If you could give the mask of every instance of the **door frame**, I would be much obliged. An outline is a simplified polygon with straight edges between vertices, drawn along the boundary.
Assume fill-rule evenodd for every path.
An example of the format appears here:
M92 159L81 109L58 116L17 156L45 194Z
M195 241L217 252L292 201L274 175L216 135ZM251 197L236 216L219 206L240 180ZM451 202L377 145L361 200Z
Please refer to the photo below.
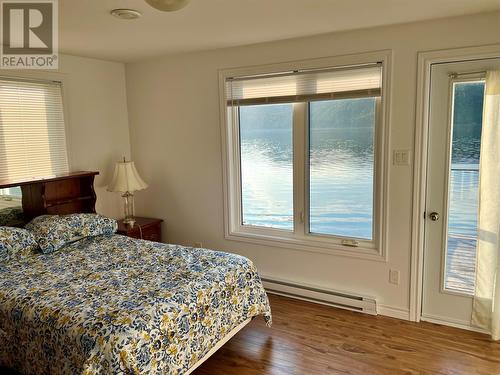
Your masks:
M410 273L410 320L417 322L421 321L423 292L423 262L425 242L425 216L427 169L428 139L430 104L430 94L431 68L434 63L450 63L462 61L469 61L493 58L500 58L500 44L481 46L418 52L417 82L416 120L414 138L414 148L413 169L412 216L411 252ZM458 328L467 328L461 326Z

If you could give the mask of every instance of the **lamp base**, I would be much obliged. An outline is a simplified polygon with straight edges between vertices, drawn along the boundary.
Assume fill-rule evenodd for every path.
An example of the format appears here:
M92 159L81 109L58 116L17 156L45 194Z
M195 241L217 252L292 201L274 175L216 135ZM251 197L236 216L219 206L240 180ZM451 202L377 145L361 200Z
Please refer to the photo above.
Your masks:
M136 221L134 217L130 217L123 219L123 223L128 226L130 227L134 227Z
M124 199L124 207L125 217L123 221L127 226L133 227L136 221L134 217L135 212L134 202L134 198L133 194L129 192L125 192L122 196Z

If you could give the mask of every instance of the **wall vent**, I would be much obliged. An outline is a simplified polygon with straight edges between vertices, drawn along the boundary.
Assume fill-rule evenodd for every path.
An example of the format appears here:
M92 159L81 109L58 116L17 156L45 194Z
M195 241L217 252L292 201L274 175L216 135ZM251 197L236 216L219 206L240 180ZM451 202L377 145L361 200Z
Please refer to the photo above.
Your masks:
M327 305L335 307L364 313L372 315L377 315L377 306L375 298L360 295L352 293L323 289L308 285L301 284L301 285L287 281L268 278L263 277L262 280L266 291L270 293Z

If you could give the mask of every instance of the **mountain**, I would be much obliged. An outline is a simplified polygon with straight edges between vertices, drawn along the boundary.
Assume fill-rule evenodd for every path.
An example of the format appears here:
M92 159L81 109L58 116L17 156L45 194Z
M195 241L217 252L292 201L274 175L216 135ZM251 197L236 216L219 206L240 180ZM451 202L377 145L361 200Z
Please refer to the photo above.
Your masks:
M454 139L464 137L481 138L482 117L484 97L484 83L480 82L475 83L459 83L455 85L454 108Z
M375 100L371 98L364 99L323 101L311 102L310 110L311 126L315 128L321 128L325 129L332 128L338 129L343 128L373 128L373 122L372 124L375 108ZM245 106L240 107L240 118L241 126L247 130L276 129L290 129L292 124L293 108L293 104L275 104L273 105Z

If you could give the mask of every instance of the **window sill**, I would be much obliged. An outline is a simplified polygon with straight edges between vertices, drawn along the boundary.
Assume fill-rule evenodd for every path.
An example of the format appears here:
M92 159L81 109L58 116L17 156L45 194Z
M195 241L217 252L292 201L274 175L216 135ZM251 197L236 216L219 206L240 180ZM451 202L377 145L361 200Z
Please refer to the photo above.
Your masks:
M334 243L309 239L304 239L287 237L283 237L272 235L259 234L240 231L230 231L225 233L225 239L229 240L249 243L253 244L284 248L296 251L319 253L338 256L343 256L374 261L387 262L386 252L376 249L364 246L352 247Z

